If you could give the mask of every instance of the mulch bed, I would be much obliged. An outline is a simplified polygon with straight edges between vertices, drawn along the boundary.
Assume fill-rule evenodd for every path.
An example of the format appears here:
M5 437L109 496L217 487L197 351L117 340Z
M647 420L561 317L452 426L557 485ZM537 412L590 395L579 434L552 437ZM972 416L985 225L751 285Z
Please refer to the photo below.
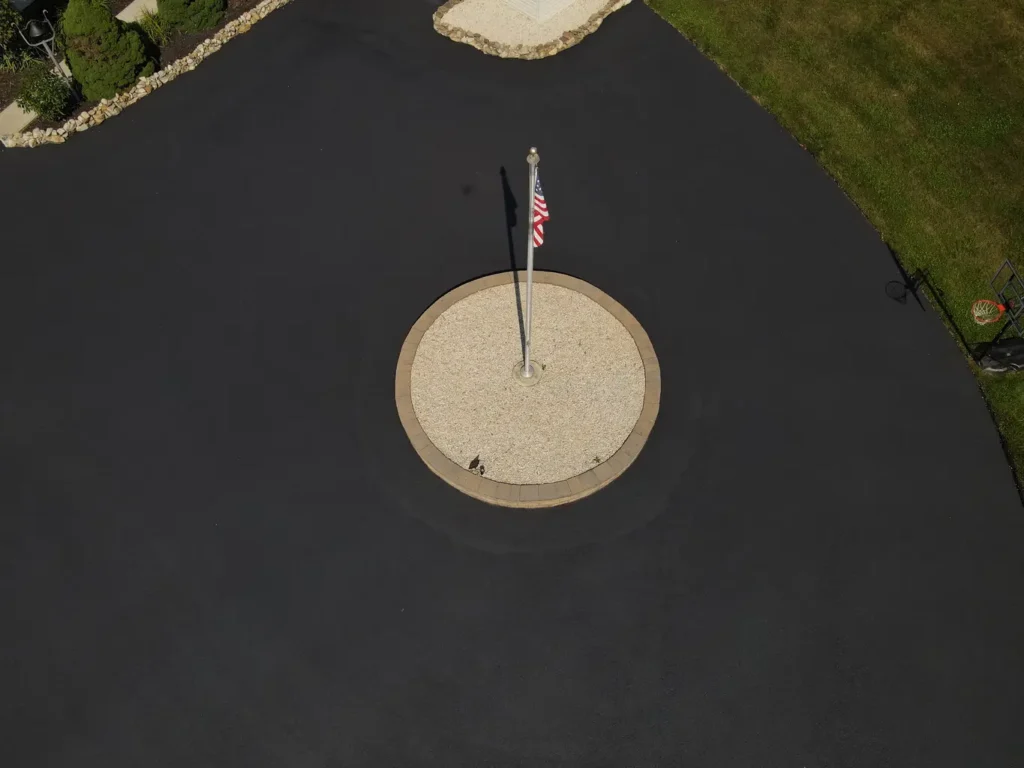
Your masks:
M160 53L161 66L172 62L192 52L197 45L211 36L228 23L247 11L259 4L260 0L228 0L226 12L223 22L215 28L197 33L185 33L179 32L173 35L166 46L162 47Z
M9 73L0 73L0 110L4 109L9 104L16 99L20 87L21 77L21 72Z
M216 27L196 33L175 32L167 43L159 49L158 69L192 52L197 45L214 34L228 23L259 4L260 0L227 0L227 8L223 21ZM78 104L68 116L58 121L51 121L39 118L24 130L36 128L46 129L62 127L67 120L95 106L99 102L91 101L83 101ZM114 10L115 15L132 0L110 0L112 10L121 4L121 9ZM0 99L0 106L13 101L17 94L18 83L14 82L12 95L4 101ZM4 95L4 79L7 75L0 75L0 96ZM15 75L20 82L20 73Z

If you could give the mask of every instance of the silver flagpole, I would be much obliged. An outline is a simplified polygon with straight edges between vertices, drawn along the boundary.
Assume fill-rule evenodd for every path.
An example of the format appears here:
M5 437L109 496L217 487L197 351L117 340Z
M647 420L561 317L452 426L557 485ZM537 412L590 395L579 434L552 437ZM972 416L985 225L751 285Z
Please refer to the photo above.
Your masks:
M526 303L525 351L522 375L527 378L531 377L533 373L530 361L531 345L533 267L534 259L534 198L539 160L539 155L535 147L531 147L527 159L530 169L529 173L528 242Z

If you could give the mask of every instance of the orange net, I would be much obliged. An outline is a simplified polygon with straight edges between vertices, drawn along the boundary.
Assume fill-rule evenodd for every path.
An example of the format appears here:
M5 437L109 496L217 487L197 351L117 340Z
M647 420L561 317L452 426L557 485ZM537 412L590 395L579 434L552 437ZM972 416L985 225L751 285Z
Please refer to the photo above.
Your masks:
M971 312L974 321L979 324L989 324L998 321L1006 310L1005 306L994 301L986 299L982 299L972 303Z

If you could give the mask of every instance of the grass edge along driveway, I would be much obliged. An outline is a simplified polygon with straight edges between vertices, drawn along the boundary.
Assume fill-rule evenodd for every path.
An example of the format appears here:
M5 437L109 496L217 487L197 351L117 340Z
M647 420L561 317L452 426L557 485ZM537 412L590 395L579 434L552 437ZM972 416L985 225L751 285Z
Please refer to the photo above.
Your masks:
M910 273L924 268L967 344L990 339L994 326L983 328L970 321L969 308L974 299L990 297L989 279L1005 258L1024 269L1024 96L1024 5L1012 0L863 0L857 3L834 0L644 0L731 76L804 145L864 212ZM997 377L976 372L1018 481L1024 476L1024 377Z

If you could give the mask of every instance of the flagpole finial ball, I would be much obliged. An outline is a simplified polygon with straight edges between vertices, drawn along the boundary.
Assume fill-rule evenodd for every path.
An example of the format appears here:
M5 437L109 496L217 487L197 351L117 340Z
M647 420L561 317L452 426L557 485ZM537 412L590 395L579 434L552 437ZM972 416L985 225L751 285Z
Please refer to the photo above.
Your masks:
M539 155L535 147L531 147L527 158L527 162L532 165L537 165L539 162Z

